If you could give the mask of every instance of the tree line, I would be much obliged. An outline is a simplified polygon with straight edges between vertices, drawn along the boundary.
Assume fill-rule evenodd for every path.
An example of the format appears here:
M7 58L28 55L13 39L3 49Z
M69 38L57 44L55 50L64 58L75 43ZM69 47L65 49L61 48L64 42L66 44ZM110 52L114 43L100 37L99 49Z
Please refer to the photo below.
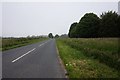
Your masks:
M67 38L69 36L66 34L58 35L57 33L54 37L52 33L49 33L48 36L50 38Z
M99 18L96 14L92 13L87 13L81 18L79 22L75 22L72 24L71 24L68 35L70 38L90 38L105 37L119 37L120 35L120 15L119 15L115 12L111 11L107 11L109 12L102 13Z

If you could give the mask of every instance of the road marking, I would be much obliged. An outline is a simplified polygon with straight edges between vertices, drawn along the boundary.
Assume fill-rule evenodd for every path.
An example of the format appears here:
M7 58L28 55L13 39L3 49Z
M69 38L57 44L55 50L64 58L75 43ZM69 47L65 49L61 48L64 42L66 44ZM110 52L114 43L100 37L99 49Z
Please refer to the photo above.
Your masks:
M31 52L35 50L37 48L33 48L33 49L29 51L21 56L12 61L12 63L13 63L20 59Z
M43 43L39 45L39 47L45 44Z
M39 47L47 43L48 41L45 42L39 45Z

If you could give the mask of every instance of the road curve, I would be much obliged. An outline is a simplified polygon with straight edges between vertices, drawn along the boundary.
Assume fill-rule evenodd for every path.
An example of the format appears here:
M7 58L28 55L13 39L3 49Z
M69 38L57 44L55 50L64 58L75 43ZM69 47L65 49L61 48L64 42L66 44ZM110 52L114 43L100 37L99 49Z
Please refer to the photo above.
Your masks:
M18 48L13 49L6 51L5 50L2 54L2 77L5 78L65 78L65 74L64 70L61 66L59 61L57 53L56 48L55 40L54 39L50 39L50 40L45 41L29 45Z

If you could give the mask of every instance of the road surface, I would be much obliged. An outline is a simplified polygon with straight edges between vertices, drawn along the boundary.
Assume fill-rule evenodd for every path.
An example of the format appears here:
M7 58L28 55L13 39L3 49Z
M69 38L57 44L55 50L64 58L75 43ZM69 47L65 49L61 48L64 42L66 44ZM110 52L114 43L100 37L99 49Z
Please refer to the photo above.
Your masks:
M13 50L4 51L2 54L2 69L3 67L2 76L4 78L65 78L65 74L64 70L61 66L59 61L57 52L56 47L55 41L54 39L50 39L50 40L45 41L29 45L18 48L12 49Z

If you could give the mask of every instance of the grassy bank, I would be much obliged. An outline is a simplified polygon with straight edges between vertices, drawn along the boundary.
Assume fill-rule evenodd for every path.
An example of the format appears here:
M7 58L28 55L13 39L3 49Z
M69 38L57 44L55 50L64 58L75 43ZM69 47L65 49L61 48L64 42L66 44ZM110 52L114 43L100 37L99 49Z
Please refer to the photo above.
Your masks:
M2 51L4 51L10 49L19 47L23 46L34 43L38 42L49 39L47 38L42 38L44 37L40 38L3 38L2 41Z
M112 38L106 39L102 39L98 38L96 39L57 39L57 44L61 59L62 59L68 72L70 78L91 78L89 77L98 78L113 78L120 77L118 70L119 65L118 62L115 61L111 62L111 60L119 60L118 45L118 39L110 39ZM114 65L118 67L116 67L112 66ZM111 64L113 65L108 65Z

